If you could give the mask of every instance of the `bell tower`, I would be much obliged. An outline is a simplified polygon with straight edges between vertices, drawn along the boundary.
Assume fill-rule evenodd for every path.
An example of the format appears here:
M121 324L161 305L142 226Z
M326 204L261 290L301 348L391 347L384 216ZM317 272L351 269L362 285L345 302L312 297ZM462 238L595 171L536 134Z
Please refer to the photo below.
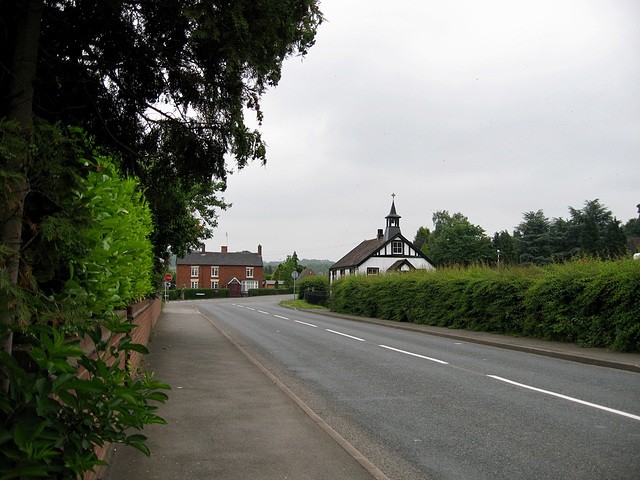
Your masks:
M392 195L392 204L390 212L386 217L386 227L384 237L385 240L388 240L395 235L400 232L400 220L401 216L396 213L395 202L395 192Z

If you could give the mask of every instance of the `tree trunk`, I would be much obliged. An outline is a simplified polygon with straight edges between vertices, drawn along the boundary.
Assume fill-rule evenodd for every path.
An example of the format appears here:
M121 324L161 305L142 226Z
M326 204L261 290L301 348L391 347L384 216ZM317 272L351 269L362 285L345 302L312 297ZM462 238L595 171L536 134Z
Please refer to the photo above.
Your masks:
M40 26L44 0L17 0L16 11L15 38L10 40L9 44L13 49L13 59L9 74L11 79L8 90L9 102L6 119L18 121L21 131L22 141L14 143L20 145L6 164L7 170L17 176L7 185L8 193L8 200L1 208L0 240L10 251L6 266L12 284L17 284L19 271L23 210L24 200L29 188L26 171L28 148L33 126L33 82L35 77L40 33ZM11 355L12 348L12 336L9 313L5 318L0 319L0 325L6 325L9 331L0 336L0 348ZM8 300L5 295L3 302Z

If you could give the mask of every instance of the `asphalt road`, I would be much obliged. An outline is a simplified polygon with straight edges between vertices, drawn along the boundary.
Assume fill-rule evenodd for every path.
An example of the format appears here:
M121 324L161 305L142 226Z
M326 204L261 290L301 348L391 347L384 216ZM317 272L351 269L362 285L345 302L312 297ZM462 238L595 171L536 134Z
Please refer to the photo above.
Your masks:
M195 302L196 306L278 376L336 430L392 478L405 479L640 479L640 374L533 355L287 309L275 304L280 298L259 297Z

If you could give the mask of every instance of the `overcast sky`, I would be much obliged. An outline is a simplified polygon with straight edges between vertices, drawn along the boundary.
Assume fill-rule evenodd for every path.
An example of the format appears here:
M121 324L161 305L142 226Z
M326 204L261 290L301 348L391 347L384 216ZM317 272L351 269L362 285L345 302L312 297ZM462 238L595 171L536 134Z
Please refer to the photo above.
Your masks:
M230 176L224 198L234 206L221 214L214 238L206 242L207 250L217 251L228 242L229 251L255 250L262 244L264 261L280 260L296 251L300 258L338 260L364 239L374 238L390 209L393 192L403 235L412 241L420 225L433 230L432 215L438 210L461 213L490 236L505 229L511 234L526 212L542 209L548 218L569 218L568 207L582 208L585 201L598 198L623 223L636 216L640 193L640 1L636 0L342 0L321 0L321 8L327 20L320 27L315 45L304 59L292 58L285 63L281 83L263 97L263 137L268 145L268 165L253 164Z

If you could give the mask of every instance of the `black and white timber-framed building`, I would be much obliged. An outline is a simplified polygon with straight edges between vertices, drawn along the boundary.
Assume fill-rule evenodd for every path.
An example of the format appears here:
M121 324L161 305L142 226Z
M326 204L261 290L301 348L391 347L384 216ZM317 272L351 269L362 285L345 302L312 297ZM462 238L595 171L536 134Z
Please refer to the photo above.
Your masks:
M379 229L375 239L365 240L330 267L329 273L331 282L350 275L377 275L389 272L407 272L413 270L435 270L433 263L408 240L401 234L400 225L401 216L397 214L393 198L390 213L386 217L386 230Z

